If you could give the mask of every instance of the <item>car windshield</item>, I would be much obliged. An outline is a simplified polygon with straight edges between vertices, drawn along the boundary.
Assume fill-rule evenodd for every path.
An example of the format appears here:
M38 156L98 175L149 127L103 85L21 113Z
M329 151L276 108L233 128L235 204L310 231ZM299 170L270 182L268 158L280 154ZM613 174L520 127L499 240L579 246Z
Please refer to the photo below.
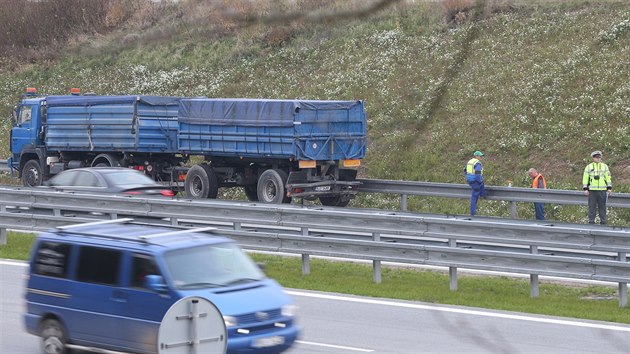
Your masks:
M149 177L140 172L134 171L136 170L124 170L108 172L103 174L109 185L123 186L130 185L155 185L156 183Z
M207 245L177 250L166 253L165 260L169 272L176 288L187 289L209 287L219 287L261 280L266 276L255 263L236 245L232 243L223 243L219 244Z

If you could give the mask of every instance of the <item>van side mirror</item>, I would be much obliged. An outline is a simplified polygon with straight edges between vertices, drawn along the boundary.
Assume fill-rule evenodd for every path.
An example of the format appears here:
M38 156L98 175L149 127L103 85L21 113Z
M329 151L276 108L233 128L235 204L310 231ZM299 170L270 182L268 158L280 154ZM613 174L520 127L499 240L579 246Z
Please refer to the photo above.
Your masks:
M149 289L159 293L165 293L169 290L162 276L160 275L147 275L145 278L145 286Z

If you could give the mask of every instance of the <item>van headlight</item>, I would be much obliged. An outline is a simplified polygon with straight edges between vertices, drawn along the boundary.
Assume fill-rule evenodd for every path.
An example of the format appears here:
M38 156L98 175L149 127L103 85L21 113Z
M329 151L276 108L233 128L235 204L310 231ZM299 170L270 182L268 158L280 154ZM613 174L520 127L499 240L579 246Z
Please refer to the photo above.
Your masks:
M238 325L236 317L230 316L223 316L223 319L226 327L232 327Z
M291 317L295 316L297 311L297 306L292 304L288 305L284 305L281 310L281 314L284 316Z

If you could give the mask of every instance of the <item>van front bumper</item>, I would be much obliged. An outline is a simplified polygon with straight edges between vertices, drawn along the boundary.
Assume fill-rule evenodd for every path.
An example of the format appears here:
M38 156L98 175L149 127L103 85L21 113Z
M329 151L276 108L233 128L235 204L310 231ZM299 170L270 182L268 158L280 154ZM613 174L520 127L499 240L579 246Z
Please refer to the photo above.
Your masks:
M279 353L290 348L298 337L300 330L300 326L293 325L283 329L255 335L249 335L241 337L236 336L232 337L228 337L228 343L227 354L237 354L254 353L258 354ZM282 343L278 343L281 339Z

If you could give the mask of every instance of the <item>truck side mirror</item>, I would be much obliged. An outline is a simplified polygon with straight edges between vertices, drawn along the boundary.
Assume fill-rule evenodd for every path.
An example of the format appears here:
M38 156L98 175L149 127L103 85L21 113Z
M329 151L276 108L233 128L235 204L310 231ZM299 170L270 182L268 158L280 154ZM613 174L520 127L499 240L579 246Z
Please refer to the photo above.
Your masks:
M17 125L18 119L18 106L15 106L12 112L13 126Z

